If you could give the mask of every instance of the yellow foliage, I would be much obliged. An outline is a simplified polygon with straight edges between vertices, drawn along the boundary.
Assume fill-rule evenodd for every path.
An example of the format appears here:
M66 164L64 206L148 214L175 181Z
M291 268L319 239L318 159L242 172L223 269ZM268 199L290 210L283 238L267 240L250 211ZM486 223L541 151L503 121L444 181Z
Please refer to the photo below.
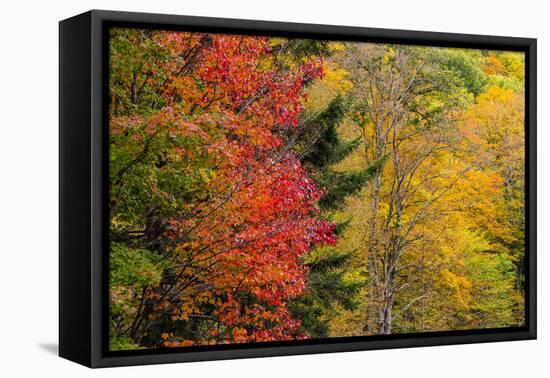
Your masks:
M344 68L338 67L334 62L326 61L323 66L324 76L323 81L328 87L333 89L339 93L344 94L350 90L353 86L349 79L349 74Z
M468 308L470 304L471 298L470 289L472 288L472 284L466 277L460 276L452 272L447 269L443 269L441 273L442 278L447 286L449 287L454 294L454 298L459 306L463 308Z
M492 54L487 57L486 62L484 68L485 73L491 75L503 75L505 72L505 68L501 61L493 54Z

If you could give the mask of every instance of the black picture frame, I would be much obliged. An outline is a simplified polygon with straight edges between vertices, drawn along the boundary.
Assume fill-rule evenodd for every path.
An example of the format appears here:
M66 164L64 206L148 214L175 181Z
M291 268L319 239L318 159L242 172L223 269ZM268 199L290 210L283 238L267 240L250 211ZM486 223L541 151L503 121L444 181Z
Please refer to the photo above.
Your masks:
M59 356L90 367L102 367L304 354L519 340L536 339L536 43L536 39L335 26L198 17L93 10L62 21L59 25L59 157L59 213ZM526 55L526 110L525 115L526 163L526 323L525 327L381 336L354 337L269 343L112 352L108 350L108 285L108 208L107 199L108 181L106 177L108 166L108 28L112 26L119 26L221 33L229 33L368 42L386 42L404 44L523 51Z

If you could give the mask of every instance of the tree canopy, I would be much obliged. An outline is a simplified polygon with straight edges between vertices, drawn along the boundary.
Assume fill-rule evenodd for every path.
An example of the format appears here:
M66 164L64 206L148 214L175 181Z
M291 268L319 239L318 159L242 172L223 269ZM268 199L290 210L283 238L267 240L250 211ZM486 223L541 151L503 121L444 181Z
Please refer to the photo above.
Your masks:
M380 44L337 42L250 36L110 28L109 75L110 348L114 350L290 340L311 338L507 327L523 325L525 212L524 59L520 53Z

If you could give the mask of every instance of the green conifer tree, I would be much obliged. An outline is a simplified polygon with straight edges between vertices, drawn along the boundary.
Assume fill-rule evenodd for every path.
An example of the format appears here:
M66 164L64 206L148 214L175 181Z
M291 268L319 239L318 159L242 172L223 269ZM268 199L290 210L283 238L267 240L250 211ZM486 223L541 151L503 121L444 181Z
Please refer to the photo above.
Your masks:
M348 103L344 97L337 95L322 112L303 125L301 135L296 147L303 164L311 172L317 184L326 191L319 203L324 216L331 218L336 210L340 209L345 203L346 198L359 192L382 166L383 160L361 170L346 172L336 172L333 167L361 146L361 138L345 141L341 139L338 129L346 114ZM302 327L314 338L329 336L329 322L336 305L350 311L358 305L354 299L361 287L361 283L345 281L344 274L354 251L342 252L335 248L324 248L308 257L306 264L309 268L308 287L305 295L291 303L291 308L294 314L301 319ZM351 220L347 220L336 224L335 233L340 235Z

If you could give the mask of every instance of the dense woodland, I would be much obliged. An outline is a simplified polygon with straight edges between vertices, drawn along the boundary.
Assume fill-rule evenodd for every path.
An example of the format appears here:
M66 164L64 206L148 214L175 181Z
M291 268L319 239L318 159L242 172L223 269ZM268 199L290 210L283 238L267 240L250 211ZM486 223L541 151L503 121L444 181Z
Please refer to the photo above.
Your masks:
M339 42L114 28L110 37L110 260L110 349L117 350L472 329L511 327L524 324L524 101L524 57L521 53L381 44Z

